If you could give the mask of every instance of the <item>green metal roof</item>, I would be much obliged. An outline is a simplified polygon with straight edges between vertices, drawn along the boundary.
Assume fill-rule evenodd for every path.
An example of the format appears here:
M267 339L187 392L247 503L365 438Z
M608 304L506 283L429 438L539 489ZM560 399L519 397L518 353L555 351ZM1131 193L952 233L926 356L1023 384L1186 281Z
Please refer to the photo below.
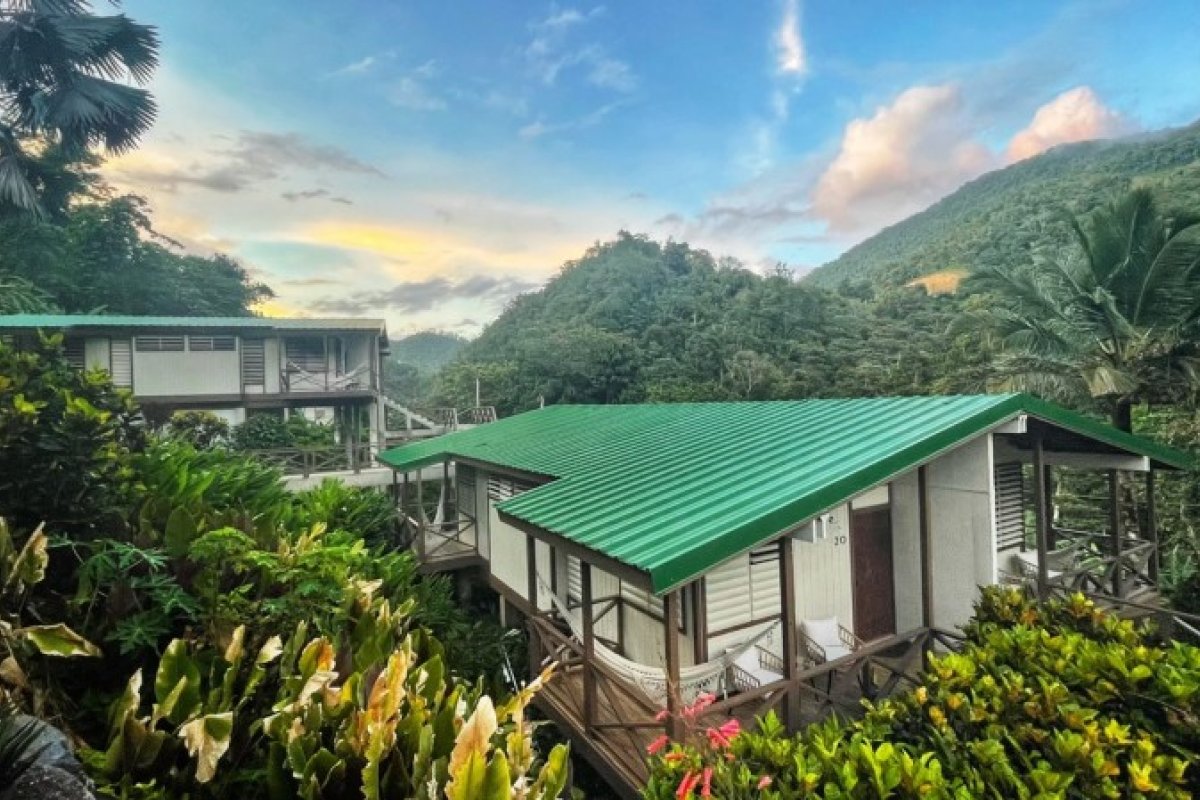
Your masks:
M16 314L12 315L0 315L0 329L38 329L105 328L134 328L151 329L180 327L201 329L220 328L275 330L384 330L384 321L380 319L328 318L215 317L211 316L150 316L83 314Z
M1191 462L1187 455L1023 394L760 402L548 407L463 431L386 451L379 459L394 468L411 470L449 458L472 459L556 479L498 504L499 511L646 572L654 591L661 594L698 576L715 565L1023 413L1126 452L1150 458L1156 466L1186 468Z

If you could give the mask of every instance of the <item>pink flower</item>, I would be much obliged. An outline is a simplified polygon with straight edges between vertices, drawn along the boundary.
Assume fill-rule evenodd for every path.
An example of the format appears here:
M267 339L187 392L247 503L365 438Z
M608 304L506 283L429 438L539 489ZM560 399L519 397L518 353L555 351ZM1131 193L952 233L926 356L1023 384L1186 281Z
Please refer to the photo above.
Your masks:
M655 717L655 721L661 722L665 721L669 715L669 710L665 708L657 713Z
M703 771L701 797L706 798L711 797L711 791L712 767L705 767Z
M656 754L669 744L670 740L669 736L664 734L658 737L647 746L647 751L651 756Z
M694 771L690 771L685 774L678 787L676 793L677 800L683 800L691 795L692 791L699 780L699 776Z
M757 784L757 789L760 791L765 789L772 785L772 778L768 775L763 775L759 780Z
M723 736L730 739L736 736L740 733L740 723L736 718L732 718L724 724L719 729Z
M728 747L729 743L728 739L718 729L709 727L706 731L706 735L708 739L710 746L714 748L721 748Z

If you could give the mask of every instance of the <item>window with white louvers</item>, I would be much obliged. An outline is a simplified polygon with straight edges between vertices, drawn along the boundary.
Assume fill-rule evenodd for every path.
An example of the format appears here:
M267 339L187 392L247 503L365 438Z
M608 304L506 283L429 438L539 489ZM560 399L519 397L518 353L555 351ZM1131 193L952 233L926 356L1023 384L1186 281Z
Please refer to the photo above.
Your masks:
M781 602L779 568L780 548L777 542L729 560L705 575L708 628L710 634L746 625L758 620L763 620L779 615Z
M133 365L130 339L112 339L110 343L110 371L114 386L125 388L131 388L133 384Z
M1025 542L1024 503L1024 477L1022 464L1015 462L995 465L995 507L997 546L1000 551L1023 547Z
M82 370L85 368L85 340L77 337L71 337L64 340L64 350L66 359L70 365L74 368Z

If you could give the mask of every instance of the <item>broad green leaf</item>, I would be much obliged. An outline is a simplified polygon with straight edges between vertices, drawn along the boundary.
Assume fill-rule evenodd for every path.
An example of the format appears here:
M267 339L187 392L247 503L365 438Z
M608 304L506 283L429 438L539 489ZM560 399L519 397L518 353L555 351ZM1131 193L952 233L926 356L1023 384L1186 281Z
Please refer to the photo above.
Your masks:
M201 675L198 667L187 651L187 645L183 640L177 639L171 642L164 652L155 677L155 699L160 704L165 704L174 692L179 692L178 696L172 700L172 707L166 718L175 724L180 724L191 716L199 708L201 699ZM178 688L181 681L185 682L182 688Z
M15 630L15 634L28 640L44 655L59 657L98 657L102 655L99 648L62 623L50 625L28 626Z

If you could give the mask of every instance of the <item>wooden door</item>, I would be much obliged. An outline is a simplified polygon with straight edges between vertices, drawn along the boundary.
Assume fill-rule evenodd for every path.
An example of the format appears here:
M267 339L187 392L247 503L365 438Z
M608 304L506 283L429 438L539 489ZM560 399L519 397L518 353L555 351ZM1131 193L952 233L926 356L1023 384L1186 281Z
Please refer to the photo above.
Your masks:
M865 642L895 633L895 599L891 523L889 505L876 508L852 510L850 527L854 606L854 626L856 635Z

